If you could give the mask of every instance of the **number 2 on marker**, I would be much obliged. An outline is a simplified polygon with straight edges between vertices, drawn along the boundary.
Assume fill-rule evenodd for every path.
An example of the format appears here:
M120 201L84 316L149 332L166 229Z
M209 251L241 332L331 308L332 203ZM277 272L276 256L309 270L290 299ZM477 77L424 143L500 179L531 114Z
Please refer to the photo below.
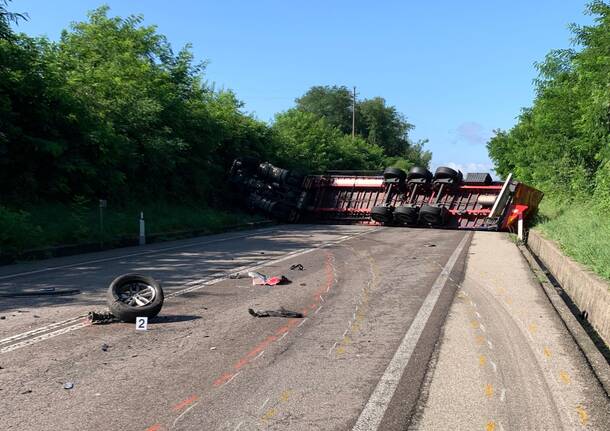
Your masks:
M146 331L147 330L148 318L146 317L137 317L136 320L136 330Z

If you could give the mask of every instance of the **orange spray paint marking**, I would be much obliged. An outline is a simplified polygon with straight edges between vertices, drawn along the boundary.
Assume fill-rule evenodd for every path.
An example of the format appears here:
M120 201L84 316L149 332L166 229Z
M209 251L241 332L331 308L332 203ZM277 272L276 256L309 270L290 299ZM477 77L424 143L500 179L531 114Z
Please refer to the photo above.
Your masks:
M586 425L588 421L588 415L585 409L581 406L577 406L577 408L576 409L579 416L579 419L582 425Z
M161 425L159 424L155 424L145 430L148 431L160 431L161 429Z
M173 407L173 411L178 411L182 409L199 400L199 397L196 395L189 396L191 397L185 399Z
M480 335L475 338L476 343L482 345L485 340L484 336Z
M233 373L223 373L220 377L213 382L213 386L217 387L222 385L228 381L232 378L233 378L235 374Z
M549 348L548 347L544 347L543 352L544 356L548 358L549 356L550 358L552 354Z
M489 398L491 398L492 397L494 392L493 387L491 384L487 384L485 387L485 395Z

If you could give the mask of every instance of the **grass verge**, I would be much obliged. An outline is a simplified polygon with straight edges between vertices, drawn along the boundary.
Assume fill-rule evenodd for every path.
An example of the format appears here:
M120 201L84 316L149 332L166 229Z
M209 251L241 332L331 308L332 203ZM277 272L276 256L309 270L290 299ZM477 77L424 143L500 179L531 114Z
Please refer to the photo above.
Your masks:
M138 237L140 212L144 213L147 236L163 234L170 238L177 232L193 230L214 233L234 225L263 220L260 216L251 215L238 210L227 210L214 209L199 205L173 204L160 202L135 204L120 208L106 207L103 211L103 229L100 222L99 208L91 202L76 200L70 204L42 204L18 209L0 206L0 255L13 256L28 250L38 249L57 246L87 244L103 242L108 245L123 239Z
M610 282L610 214L586 202L572 202L568 203L545 198L541 205L535 229L540 231L547 237L556 241L566 254L595 272Z

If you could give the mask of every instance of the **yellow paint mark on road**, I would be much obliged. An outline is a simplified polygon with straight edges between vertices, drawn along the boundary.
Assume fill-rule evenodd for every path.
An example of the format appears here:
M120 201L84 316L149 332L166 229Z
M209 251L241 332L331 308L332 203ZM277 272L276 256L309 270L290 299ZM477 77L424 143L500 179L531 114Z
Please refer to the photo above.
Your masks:
M532 333L536 333L537 329L537 325L535 323L531 323L528 327L528 330Z
M491 384L487 384L485 387L485 395L489 398L491 398L493 396L494 390L492 385Z
M478 329L480 324L479 323L477 320L472 320L471 323L472 328L477 329Z
M481 335L477 335L479 336L476 336L475 340L477 344L482 345L484 343L485 339L485 337Z
M339 356L340 355L344 353L345 353L345 348L343 346L339 346L336 350L336 352Z
M360 324L357 322L353 322L351 327L352 331L356 332L359 331L360 327Z
M278 412L275 408L272 408L268 410L267 411L261 418L263 421L267 421L271 419L275 416L276 416Z
M569 384L571 380L569 374L565 371L561 371L560 374L560 378L565 384Z
M494 431L495 429L495 422L493 421L488 421L485 428L486 431Z
M479 358L479 362L480 366L484 366L486 362L486 357L484 355L480 355Z
M280 401L285 402L289 399L293 392L292 390L284 390L280 396Z
M506 300L505 300L508 305L511 305L512 303L513 302L511 297L507 297Z
M577 406L577 408L576 409L579 416L580 421L582 425L586 425L588 421L588 415L585 409L581 406Z
M548 358L549 356L550 358L552 354L549 348L545 346L543 350L543 352L544 356Z
M342 342L345 345L347 345L351 343L351 338L346 335L343 339Z

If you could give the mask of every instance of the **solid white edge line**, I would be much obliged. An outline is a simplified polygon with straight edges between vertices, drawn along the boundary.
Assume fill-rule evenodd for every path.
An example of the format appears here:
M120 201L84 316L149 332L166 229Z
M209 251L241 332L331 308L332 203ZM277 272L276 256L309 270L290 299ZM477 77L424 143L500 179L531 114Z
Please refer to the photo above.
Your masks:
M462 239L452 254L433 284L428 294L389 364L365 406L353 428L354 431L366 431L377 430L380 424L418 341L445 285L456 262L469 240L471 233L467 233Z

